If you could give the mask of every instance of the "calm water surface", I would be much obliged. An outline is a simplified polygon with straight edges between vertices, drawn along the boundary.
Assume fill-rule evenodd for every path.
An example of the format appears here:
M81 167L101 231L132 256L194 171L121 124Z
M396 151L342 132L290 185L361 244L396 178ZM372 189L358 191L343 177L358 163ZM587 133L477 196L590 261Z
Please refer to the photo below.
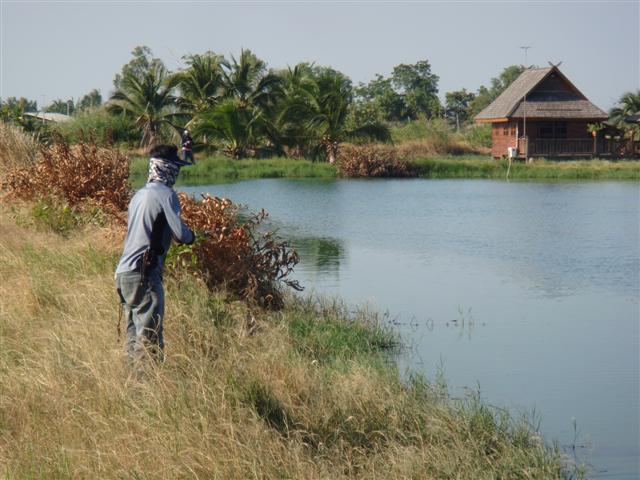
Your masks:
M231 184L181 188L191 193L206 192L248 205L252 209L266 208L282 236L293 239L302 256L296 274L308 291L341 297L351 304L368 306L386 313L412 348L400 360L403 368L424 372L430 379L442 370L454 393L461 394L464 387L479 388L486 402L524 412L536 411L541 417L541 430L549 441L555 440L567 448L576 443L578 456L589 460L597 478L640 479L639 404L640 243L639 238L640 185L629 183L512 183L476 180L254 180ZM578 436L575 442L574 418Z

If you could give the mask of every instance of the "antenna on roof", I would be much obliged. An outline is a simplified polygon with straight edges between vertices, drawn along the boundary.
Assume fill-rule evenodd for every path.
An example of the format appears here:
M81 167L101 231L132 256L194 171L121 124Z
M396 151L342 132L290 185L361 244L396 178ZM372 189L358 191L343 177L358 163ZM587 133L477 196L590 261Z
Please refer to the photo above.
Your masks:
M528 68L527 63L527 55L528 49L533 48L530 46L519 46L520 49L524 50L524 63L525 69Z
M548 61L548 64L552 67L556 68L560 66L563 62L562 61L558 62L560 63L554 64L550 61Z

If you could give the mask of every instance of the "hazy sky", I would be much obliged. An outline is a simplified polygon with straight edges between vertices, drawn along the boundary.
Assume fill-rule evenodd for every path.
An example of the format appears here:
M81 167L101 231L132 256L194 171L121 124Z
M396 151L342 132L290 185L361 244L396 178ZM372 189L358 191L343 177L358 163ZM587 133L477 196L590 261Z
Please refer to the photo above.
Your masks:
M56 1L0 0L1 30L0 97L23 96L47 103L56 98L76 98L97 87L106 98L111 91L113 77L130 58L130 52L136 45L146 45L172 69L180 68L182 55L210 50L227 55L237 55L242 47L249 48L272 67L280 68L306 60L333 67L350 76L355 83L370 81L376 73L389 75L395 65L428 59L439 78L440 94L465 87L473 92L509 64L524 63L522 45L529 45L528 63L542 66L562 61L561 69L585 95L602 108L609 109L624 91L640 88L640 1L458 1L444 2L422 1L314 1L219 2L215 1Z

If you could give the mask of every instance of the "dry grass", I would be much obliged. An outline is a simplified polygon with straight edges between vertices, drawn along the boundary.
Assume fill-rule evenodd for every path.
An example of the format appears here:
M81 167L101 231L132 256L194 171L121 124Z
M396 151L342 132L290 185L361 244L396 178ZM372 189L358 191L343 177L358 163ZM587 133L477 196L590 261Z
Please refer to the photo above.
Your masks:
M151 372L143 383L130 379L116 334L117 312L112 273L121 245L108 240L111 231L93 227L65 238L16 226L5 206L0 212L0 379L0 478L122 478L155 479L192 478L223 479L272 478L385 478L551 479L561 477L557 453L545 448L534 435L476 402L456 403L441 389L416 380L405 386L379 349L392 343L392 337L364 319L348 320L341 309L293 300L280 312L251 311L244 303L231 302L221 293L213 294L196 278L167 279L166 362Z
M25 132L22 128L12 125L0 121L0 181L6 172L14 169L29 166L35 163L38 151L40 146L36 139L30 134Z

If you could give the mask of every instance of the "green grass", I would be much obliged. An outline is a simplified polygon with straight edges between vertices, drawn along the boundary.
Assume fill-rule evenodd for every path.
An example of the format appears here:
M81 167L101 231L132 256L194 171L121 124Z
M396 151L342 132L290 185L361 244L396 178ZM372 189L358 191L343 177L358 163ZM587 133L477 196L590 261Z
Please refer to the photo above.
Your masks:
M335 178L339 176L336 167L325 162L314 162L307 160L284 158L253 159L233 160L222 157L206 157L198 160L195 166L185 168L180 172L179 183L186 185L208 184L255 178ZM554 180L640 180L640 162L631 160L610 161L601 159L581 160L551 161L540 159L528 164L521 161L512 163L509 179ZM461 155L459 156L432 156L419 158L409 161L417 170L421 178L445 179L450 178L469 178L506 179L508 167L507 160L495 160L487 156L479 155ZM132 161L130 178L134 186L140 186L146 181L148 160L139 156Z
M509 174L509 179L572 180L640 180L640 161L611 161L598 159L590 160L560 161L549 161L540 159L528 164L520 161L512 164ZM505 160L496 160L482 156L461 156L459 157L435 157L416 159L411 162L417 169L421 178L473 178L506 179L509 163Z
M236 180L255 178L332 178L338 175L335 167L325 162L313 162L309 160L277 157L261 159L249 159L235 160L224 157L206 157L204 158L196 158L196 165L182 169L179 178L180 184L205 184ZM131 165L130 177L135 186L142 183L147 179L148 158L133 158Z

